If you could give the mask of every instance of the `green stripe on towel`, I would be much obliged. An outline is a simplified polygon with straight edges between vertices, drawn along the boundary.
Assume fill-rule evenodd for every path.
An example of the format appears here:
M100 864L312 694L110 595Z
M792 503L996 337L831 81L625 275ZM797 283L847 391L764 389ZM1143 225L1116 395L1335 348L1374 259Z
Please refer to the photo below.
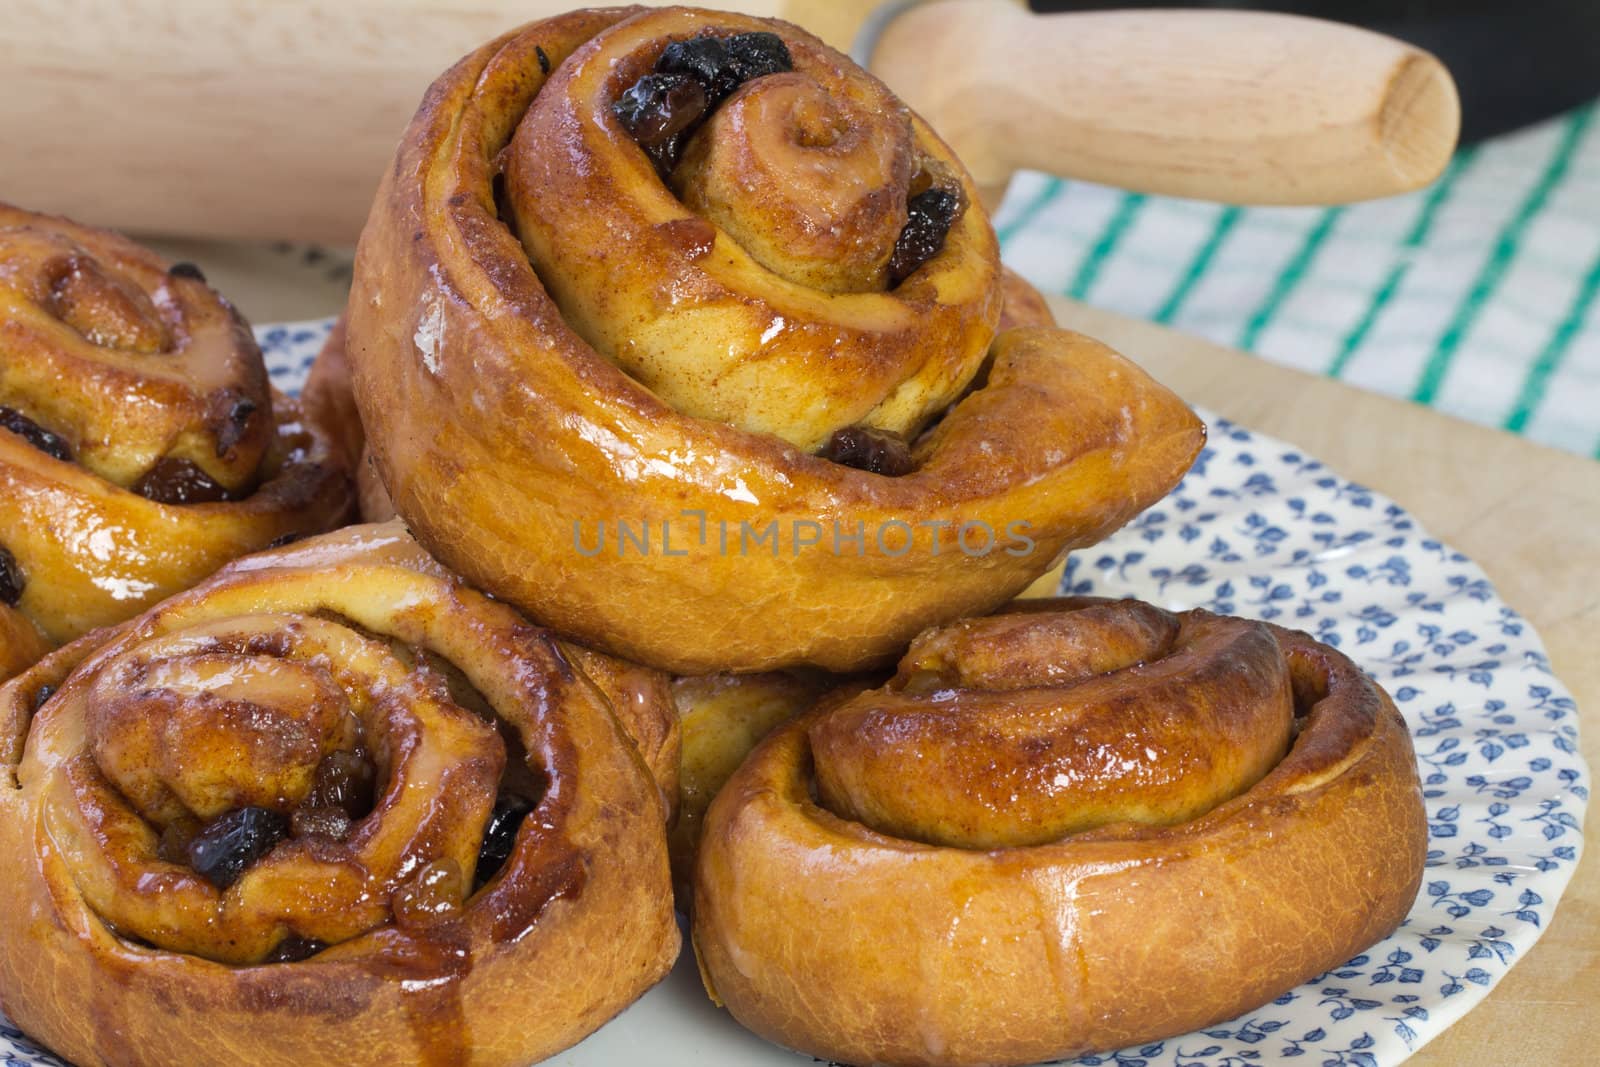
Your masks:
M1172 322L1241 217L1243 211L1238 207L1230 206L1220 210L1211 233L1192 259L1178 282L1154 317L1154 321L1165 325Z
M1549 381L1557 370L1579 332L1600 289L1600 256L1597 256L1584 278L1570 307L1530 369L1516 400L1513 410L1503 424L1505 429L1521 433L1544 397Z
M1476 158L1474 147L1459 151L1446 170L1429 191L1411 229L1403 239L1399 256L1379 287L1361 318L1343 340L1339 351L1326 373L1339 378L1372 329L1380 316L1399 290L1410 268L1414 252L1426 243L1437 215L1448 199L1457 181Z
M1492 251L1467 294L1460 303L1425 367L1411 396L1414 401L1430 405L1434 402L1463 340L1487 302L1493 295L1514 260L1525 230L1543 208L1551 192L1565 176L1573 156L1594 115L1594 108L1585 108L1573 114L1567 121L1550 161L1512 218L1499 235Z
M1249 352L1253 350L1259 337L1303 278L1317 253L1343 214L1342 206L1325 209L1296 252L1279 274L1267 297L1250 317L1235 346Z
M1064 182L1058 178L1050 178L1033 200L1021 208L1013 220L997 232L997 238L1002 245L1008 242L1043 210L1053 202L1064 188Z
M1126 192L1097 240L1085 257L1066 293L1075 300L1084 300L1098 278L1103 267L1134 222L1147 199L1143 194Z

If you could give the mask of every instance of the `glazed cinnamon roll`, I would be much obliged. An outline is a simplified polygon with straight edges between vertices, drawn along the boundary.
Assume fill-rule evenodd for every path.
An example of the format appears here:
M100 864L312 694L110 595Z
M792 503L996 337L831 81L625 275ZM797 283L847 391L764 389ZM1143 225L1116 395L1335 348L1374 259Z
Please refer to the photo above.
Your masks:
M300 394L301 403L310 418L325 426L336 429L334 440L344 461L354 473L358 514L362 522L386 522L397 515L376 470L353 394L346 345L346 322L341 316L335 323L322 349L314 360Z
M560 631L681 674L811 664L842 672L885 663L927 624L997 607L1050 567L1065 550L1099 540L1172 488L1202 444L1203 426L1176 397L1101 344L1039 323L1043 308L1000 321L1006 301L995 237L966 171L934 133L872 76L795 26L731 14L677 8L589 10L528 25L470 54L430 88L382 185L360 245L347 322L356 393L378 469L399 513L441 560Z
M670 688L682 736L677 818L671 828L669 841L676 891L683 911L689 911L694 860L706 812L715 796L757 744L775 728L813 706L827 694L865 689L867 681L837 677L821 672L774 672L742 675L722 674L673 678Z
M0 688L0 852L9 873L0 891L0 1000L15 1023L73 1063L88 1065L308 1064L524 1065L571 1045L622 1009L664 974L677 953L664 826L676 788L677 731L664 676L565 644L447 574L396 525L356 527L242 560L135 620L65 646Z
M171 266L118 235L0 205L0 602L32 626L35 646L65 642L93 628L123 621L172 592L192 585L227 561L279 540L329 529L343 521L351 504L348 476L321 430L269 384L261 354L241 316L190 265ZM0 661L27 662L20 620L0 624Z
M1021 601L1013 611L933 629L917 638L887 685L824 705L775 730L730 778L707 812L695 873L693 938L708 991L742 1023L769 1039L828 1060L899 1065L1023 1064L1144 1043L1232 1017L1347 959L1394 930L1416 898L1427 835L1411 739L1391 700L1344 656L1298 632L1199 611L1174 614L1134 601Z

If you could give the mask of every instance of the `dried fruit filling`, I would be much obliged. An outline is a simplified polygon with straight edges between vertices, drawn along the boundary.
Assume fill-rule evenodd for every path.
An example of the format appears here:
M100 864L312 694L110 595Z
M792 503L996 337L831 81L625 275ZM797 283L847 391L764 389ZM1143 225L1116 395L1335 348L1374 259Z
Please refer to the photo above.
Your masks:
M19 602L26 587L26 578L13 555L0 545L0 603L14 608Z
M612 111L625 129L665 175L676 166L685 141L714 107L749 79L792 69L792 59L784 42L773 33L755 32L722 37L709 32L667 45L654 66L654 72L642 76L617 99Z
M941 251L951 226L961 213L961 198L953 191L935 187L910 198L907 205L908 221L897 240L889 264L891 283L897 285Z
M174 862L183 862L222 890L236 882L252 864L269 854L279 843L292 838L320 837L344 839L358 821L372 811L376 801L376 768L364 749L334 752L320 761L310 793L290 816L264 807L243 807L221 814L188 836L183 827L170 827L163 837L162 854ZM517 834L537 802L515 789L503 789L498 796L484 830L475 872L474 888L481 888L503 867L513 851ZM304 958L325 946L310 942L290 946L284 955L274 954L273 961Z
M72 449L65 438L42 427L31 419L12 408L0 406L0 428L16 434L33 447L56 459L69 462L73 459Z
M792 57L782 39L771 33L757 32L721 36L710 32L668 44L656 61L653 72L645 74L623 92L612 108L617 120L665 176L675 168L687 140L717 106L748 80L793 69ZM952 190L934 187L907 199L908 220L897 240L889 266L891 287L897 285L941 251L949 230L962 211L961 197Z
M528 798L513 791L502 791L497 799L486 827L476 867L475 884L480 887L495 875L510 857L519 828L536 805Z
M209 822L189 843L186 850L190 868L223 890L236 882L250 865L270 852L289 832L289 819L280 813L261 807L244 807L226 813Z
M817 455L822 458L841 465L885 476L896 477L909 473L914 467L909 445L900 435L867 427L852 426L836 431Z

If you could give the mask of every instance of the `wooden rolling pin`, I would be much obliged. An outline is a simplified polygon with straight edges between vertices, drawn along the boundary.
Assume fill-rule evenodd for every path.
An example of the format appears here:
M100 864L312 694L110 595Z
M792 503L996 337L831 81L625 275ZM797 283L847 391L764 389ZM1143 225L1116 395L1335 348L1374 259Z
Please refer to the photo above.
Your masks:
M191 236L352 241L363 223L376 181L426 85L461 54L512 26L574 6L569 0L340 0L101 0L78 6L69 20L56 0L8 0L0 61L0 199L134 232ZM937 0L882 8L840 0L736 0L739 10L798 21L842 49L858 43L875 71L950 141L991 195L1020 167L1144 190L1241 203L1331 203L1398 193L1425 184L1443 168L1455 144L1459 115L1453 83L1437 59L1392 39L1334 23L1264 14L1158 11L1037 16L1006 0Z

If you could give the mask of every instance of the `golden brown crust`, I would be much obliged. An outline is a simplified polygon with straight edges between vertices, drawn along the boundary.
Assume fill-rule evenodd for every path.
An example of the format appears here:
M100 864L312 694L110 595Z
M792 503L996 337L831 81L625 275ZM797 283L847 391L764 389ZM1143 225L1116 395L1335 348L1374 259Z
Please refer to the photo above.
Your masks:
M348 469L355 471L364 449L365 437L350 383L350 371L346 349L346 319L341 315L335 322L322 348L313 362L300 393L300 403L308 417L324 428Z
M35 662L48 651L49 645L29 620L12 608L0 604L0 680L7 678Z
M345 319L340 316L314 363L300 397L310 421L327 429L355 476L358 515L363 522L385 522L396 517L393 503L379 475L361 423L353 392L346 346ZM1000 329L1009 329L1021 326L1055 326L1055 321L1043 297L1030 284L1008 268L1002 270L1004 299Z
M894 291L885 291L885 266L905 218L905 196L915 172L935 168L973 199L977 192L948 149L871 75L796 26L726 13L677 8L638 14L607 27L575 47L531 98L504 155L505 199L514 229L569 326L598 352L679 413L777 436L805 451L816 450L838 428L859 423L910 434L954 400L978 368L1000 311L997 242L981 211L966 212L951 228L944 251ZM796 70L751 81L715 110L670 178L681 201L611 115L611 104L650 66L667 43L708 29L727 32L774 31L783 36ZM829 261L842 261L826 289L813 284ZM823 144L819 133L844 130Z
M1002 272L1001 284L1004 295L999 329L1003 331L1025 326L1055 327L1057 323L1044 298L1033 286L1013 270L1006 268Z
M392 501L378 473L370 448L362 447L356 471L356 483L358 508L361 519L365 522L385 522L398 516Z
M880 82L852 77L842 56L817 50L809 55L811 73L778 73L742 88L716 110L688 146L671 179L684 205L731 237L760 264L785 279L825 292L869 292L886 288L893 245L908 218L905 203L892 190L909 188L917 164L909 112ZM825 159L826 166L807 166L809 159Z
M840 689L852 694L869 683L815 672L767 672L753 675L718 674L674 678L671 682L671 695L681 729L682 749L677 820L672 827L669 840L676 889L682 910L688 912L694 858L702 830L705 813L714 798L759 741L779 725L817 704L824 695Z
M1060 600L1027 605L1025 615L972 621L907 658L888 687L783 725L761 744L718 795L706 817L696 872L693 937L708 990L752 1031L815 1056L857 1063L938 1065L1028 1063L1155 1040L1234 1016L1335 965L1392 931L1415 900L1425 856L1426 830L1411 740L1390 699L1344 656L1298 632L1227 620L1236 640L1226 651L1173 636L1174 655L1131 665L1089 663L1056 623L1089 613L1095 627L1143 627L1149 607ZM1153 749L1142 768L1122 736L1193 702L1224 704L1240 695L1235 674L1282 670L1292 684L1298 732L1288 752L1262 776L1237 778L1216 805L1198 814L1127 812L1040 844L1028 828L1010 827L983 848L956 847L964 828L920 827L915 841L842 816L812 799L813 768L834 758L816 740L890 694L915 699L923 715L947 713L982 734L994 683L1014 700L1053 693L1061 721L1038 723L1014 764L1050 772L1019 789L1022 804L1096 805L1102 777L1156 773L1189 760L1191 775L1215 779L1221 769L1204 765L1213 739L1204 731ZM977 769L952 768L913 736L902 755L933 764L923 773L901 763L897 780L863 787L878 798L932 788L954 774L961 804L979 802L989 779ZM1181 673L1200 690L1168 708L1122 714ZM1193 612L1173 620L1172 632L1219 625L1216 617ZM1007 755L990 749L984 757L999 776L1013 773ZM1067 752L1085 735L1112 750ZM977 671L976 688L965 689L956 669ZM1267 710L1282 697L1268 685L1260 697ZM1201 662L1222 655L1211 678ZM1265 637L1277 648L1242 648Z
M665 680L563 644L448 575L395 524L354 528L242 560L138 619L74 642L0 688L0 753L13 786L0 791L0 850L10 874L0 895L0 1000L11 1020L75 1064L120 1067L219 1063L521 1065L551 1055L598 1027L662 976L677 953L660 789L623 723L651 739L653 757L677 750ZM230 883L214 883L162 843L241 803L300 815L309 803L306 769L355 744L379 770L373 807L340 831L294 829ZM534 802L503 864L473 872L497 788ZM296 962L263 962L276 953L307 954ZM624 715L612 700L626 692L633 707Z
M560 642L561 651L598 690L637 749L656 784L668 825L676 819L679 805L682 729L667 677L659 672L566 642Z
M622 72L643 70L667 40L711 26L779 32L807 74L876 85L793 26L677 9L642 14L616 9L563 16L513 32L468 56L432 85L385 177L361 242L348 320L356 393L382 480L418 539L472 581L586 643L684 674L811 664L842 672L885 662L929 623L991 610L1023 589L1070 548L1099 540L1170 489L1199 451L1204 428L1178 399L1102 344L1040 325L991 337L1002 301L994 238L961 166L914 116L911 142L969 201L943 250L893 291L828 293L780 278L670 194L609 112ZM912 430L935 420L913 449L916 470L899 478L873 474L807 454L819 426L779 428L767 415L832 410L820 427L837 431L853 420ZM713 361L652 372L629 364L662 338L666 349ZM957 541L963 524L988 551L969 555ZM943 406L987 369L981 384L947 411ZM735 377L749 389L722 390Z
M153 254L114 234L0 205L0 405L7 429L0 429L0 545L15 561L24 581L16 606L52 644L70 640L92 628L123 621L176 590L187 588L229 560L290 536L319 532L344 522L352 504L348 472L317 424L270 387L260 352L239 314L192 272L172 271Z
M371 523L386 522L397 515L374 465L353 392L347 350L345 318L340 315L313 364L301 393L301 402L313 420L328 428L343 458L354 473L358 514L361 521Z

